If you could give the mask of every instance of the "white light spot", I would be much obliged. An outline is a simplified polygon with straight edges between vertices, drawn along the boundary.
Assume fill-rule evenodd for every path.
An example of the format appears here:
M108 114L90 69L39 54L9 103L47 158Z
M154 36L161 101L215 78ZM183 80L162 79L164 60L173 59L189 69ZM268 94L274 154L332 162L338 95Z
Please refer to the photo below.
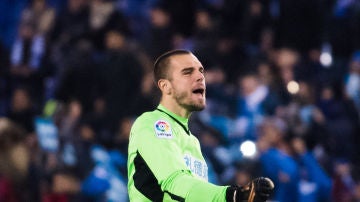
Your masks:
M326 52L325 52L321 54L320 57L320 63L325 67L329 67L332 63L332 57L330 53Z
M254 142L252 141L246 140L248 141L244 141L240 146L240 150L245 157L254 157L256 153L256 146Z
M287 89L289 93L294 94L298 93L299 89L299 84L295 81L290 81L287 85Z

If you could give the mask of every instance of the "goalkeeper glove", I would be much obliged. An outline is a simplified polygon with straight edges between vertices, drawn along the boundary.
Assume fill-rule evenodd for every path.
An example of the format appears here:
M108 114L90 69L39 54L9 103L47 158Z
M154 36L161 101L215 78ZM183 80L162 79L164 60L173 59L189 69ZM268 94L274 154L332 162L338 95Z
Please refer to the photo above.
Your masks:
M270 196L274 188L274 185L272 181L268 178L262 177L260 177L255 179L250 182L245 186L231 186L227 189L226 194L226 201L229 202L265 202Z

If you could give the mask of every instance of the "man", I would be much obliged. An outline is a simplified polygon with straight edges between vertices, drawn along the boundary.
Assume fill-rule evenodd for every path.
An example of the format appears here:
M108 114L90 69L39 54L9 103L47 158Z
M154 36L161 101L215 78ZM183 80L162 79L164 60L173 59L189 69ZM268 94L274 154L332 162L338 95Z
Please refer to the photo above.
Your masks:
M143 113L134 123L130 133L128 164L128 188L130 201L193 201L197 202L208 201L251 201L262 202L268 198L273 188L273 184L270 179L261 177L254 180L246 186L242 187L234 186L217 186L207 182L207 166L201 152L198 139L189 132L188 120L192 112L204 109L206 104L205 93L206 89L204 75L204 69L201 63L191 52L184 50L174 50L161 55L156 61L154 67L154 74L157 85L162 94L160 103L155 111Z

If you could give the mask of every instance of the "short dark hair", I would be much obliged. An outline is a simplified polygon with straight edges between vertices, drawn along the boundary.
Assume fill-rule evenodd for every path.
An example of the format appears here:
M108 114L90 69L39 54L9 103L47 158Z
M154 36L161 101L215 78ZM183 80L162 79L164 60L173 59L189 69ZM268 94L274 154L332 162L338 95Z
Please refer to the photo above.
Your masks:
M156 83L161 79L167 78L167 73L169 62L170 60L168 59L172 56L176 55L191 54L193 53L189 51L182 49L176 49L164 53L158 57L155 61L154 66L154 78Z

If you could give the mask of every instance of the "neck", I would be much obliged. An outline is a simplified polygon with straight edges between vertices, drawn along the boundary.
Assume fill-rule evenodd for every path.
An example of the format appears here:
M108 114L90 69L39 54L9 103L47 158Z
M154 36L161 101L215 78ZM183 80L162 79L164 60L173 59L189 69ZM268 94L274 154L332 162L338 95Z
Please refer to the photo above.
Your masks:
M174 103L174 101L170 102L163 98L160 102L160 104L164 106L167 109L175 114L185 118L189 118L191 114L191 112L186 109L178 104L179 103Z

